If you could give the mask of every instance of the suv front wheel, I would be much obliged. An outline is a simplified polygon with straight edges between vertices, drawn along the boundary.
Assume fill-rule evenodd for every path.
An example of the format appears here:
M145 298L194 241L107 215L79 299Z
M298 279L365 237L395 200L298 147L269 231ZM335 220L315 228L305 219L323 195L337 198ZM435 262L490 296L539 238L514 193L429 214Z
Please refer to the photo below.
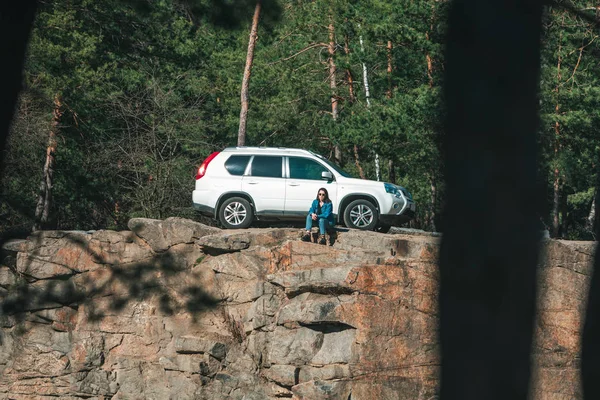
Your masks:
M219 210L219 220L225 229L239 229L248 228L252 222L253 218L253 213L251 205L246 199L239 197L233 197L224 201Z
M347 227L364 230L373 230L377 224L378 220L378 212L375 206L369 200L359 199L350 203L346 208L344 212L344 221Z

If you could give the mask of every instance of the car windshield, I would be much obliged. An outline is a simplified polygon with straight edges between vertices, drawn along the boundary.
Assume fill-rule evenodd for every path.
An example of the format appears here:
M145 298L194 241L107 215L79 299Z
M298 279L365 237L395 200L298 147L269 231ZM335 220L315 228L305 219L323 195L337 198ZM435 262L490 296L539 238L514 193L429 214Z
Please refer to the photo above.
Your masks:
M352 176L340 167L334 163L328 160L324 157L318 154L314 153L312 153L318 157L334 170L341 175L345 177L352 178Z

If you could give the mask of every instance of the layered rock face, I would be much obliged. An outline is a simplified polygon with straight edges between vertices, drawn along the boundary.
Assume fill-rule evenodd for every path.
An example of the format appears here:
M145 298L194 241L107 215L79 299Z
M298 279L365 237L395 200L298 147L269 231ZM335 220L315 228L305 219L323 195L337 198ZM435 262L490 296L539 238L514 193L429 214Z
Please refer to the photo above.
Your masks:
M0 399L64 398L129 399L436 399L438 394L439 350L437 335L437 260L439 237L340 230L332 246L300 242L297 229L254 229L226 232L187 220L174 218L163 221L131 219L128 232L40 232L25 240L5 244L5 259L0 268L1 323L0 370ZM531 397L538 399L581 399L578 375L579 336L590 274L593 243L544 241L540 266L540 303L534 359L536 364Z

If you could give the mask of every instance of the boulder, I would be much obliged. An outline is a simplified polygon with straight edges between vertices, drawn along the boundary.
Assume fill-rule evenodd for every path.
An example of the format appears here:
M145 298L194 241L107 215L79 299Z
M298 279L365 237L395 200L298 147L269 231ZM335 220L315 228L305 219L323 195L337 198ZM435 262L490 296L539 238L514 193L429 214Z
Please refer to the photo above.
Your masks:
M192 243L197 239L207 235L213 234L221 231L220 229L208 226L200 223L185 219L173 217L165 220L159 220L143 218L134 218L128 221L128 228L139 237L148 243L154 252L160 252L165 251L173 245L185 243L186 244Z

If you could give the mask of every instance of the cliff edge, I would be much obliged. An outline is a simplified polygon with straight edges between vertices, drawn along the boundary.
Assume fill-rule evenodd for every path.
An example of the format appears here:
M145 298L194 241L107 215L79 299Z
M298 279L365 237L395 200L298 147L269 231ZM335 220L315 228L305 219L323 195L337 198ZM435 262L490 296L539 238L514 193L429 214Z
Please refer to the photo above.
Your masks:
M440 238L426 235L388 234L350 230L339 231L332 246L301 242L297 229L280 228L225 231L180 218L163 220L131 219L128 231L40 231L26 239L4 243L0 274L0 399L84 399L281 399L437 399L440 347L437 338L437 260ZM581 399L579 377L579 339L590 277L595 243L544 240L541 245L532 391L533 399Z

